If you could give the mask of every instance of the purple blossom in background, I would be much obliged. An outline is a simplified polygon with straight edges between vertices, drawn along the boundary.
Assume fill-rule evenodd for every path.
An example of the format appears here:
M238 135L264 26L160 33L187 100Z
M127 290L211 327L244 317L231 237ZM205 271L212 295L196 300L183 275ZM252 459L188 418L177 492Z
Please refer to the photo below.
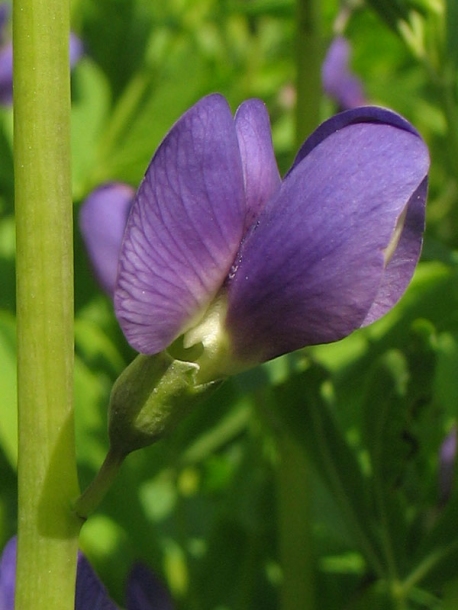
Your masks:
M126 592L126 610L173 610L173 605L167 590L149 569L140 564L135 564L128 577ZM82 553L78 553L78 559L75 598L75 610L117 610L118 606L109 598L107 591ZM17 540L15 536L7 544L0 559L0 610L14 610L16 555Z
M14 536L7 544L0 559L0 610L14 610L15 579L16 565L16 539Z
M133 566L128 578L126 593L126 606L127 610L173 610L173 605L169 593L162 583L160 582L152 571L142 564L138 563Z
M341 110L351 109L366 105L367 103L362 84L359 78L352 74L349 68L349 63L351 52L350 43L342 36L338 36L333 39L328 50L322 66L322 82L323 88L327 95L335 100Z
M254 99L241 104L234 119L225 99L217 94L206 96L181 117L162 142L151 163L133 201L121 249L114 299L116 315L130 344L140 353L155 354L169 347L182 335L184 348L201 344L204 353L195 361L203 368L209 365L214 379L308 345L335 341L383 316L400 299L410 280L421 252L429 161L427 148L415 129L400 116L382 108L368 107L346 111L322 124L303 145L283 182L276 167L267 112L262 102ZM112 204L110 213L92 210L99 223L82 224L86 242L100 243L88 234L120 234L118 207ZM96 268L100 256L91 255Z
M439 454L439 505L444 506L450 498L453 488L457 450L457 438L458 434L456 425L452 427L452 428L445 438L440 447Z
M13 100L13 46L11 41L5 39L5 28L8 22L10 10L8 3L1 3L0 6L0 99L0 105L11 105ZM83 54L83 46L82 42L75 34L71 33L69 43L70 66L73 68Z
M103 289L112 297L116 280L119 255L122 239L126 224L129 211L135 192L130 186L121 183L111 182L95 189L82 204L79 216L80 229L97 278Z

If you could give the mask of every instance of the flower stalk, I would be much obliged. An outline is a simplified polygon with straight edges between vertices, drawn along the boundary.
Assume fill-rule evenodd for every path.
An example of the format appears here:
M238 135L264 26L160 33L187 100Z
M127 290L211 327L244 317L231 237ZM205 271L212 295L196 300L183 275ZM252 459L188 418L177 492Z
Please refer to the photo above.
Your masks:
M279 441L280 464L278 474L277 485L279 516L279 542L283 576L280 606L282 610L313 610L315 606L314 573L314 561L312 547L311 509L313 492L311 488L309 464L307 458L302 450L287 433L283 432ZM296 87L297 91L296 108L296 143L299 147L304 139L316 128L320 121L321 89L321 68L322 56L320 22L320 0L297 0L296 65Z
M296 11L297 16L296 47L296 88L297 92L296 109L296 144L298 148L320 122L321 90L321 70L323 55L321 32L321 21L320 0L298 0Z
M75 452L72 397L73 359L73 281L72 210L70 164L69 2L60 0L17 0L13 3L15 192L17 237L17 281L19 452L18 469L19 504L16 609L21 610L44 608L51 610L73 610L77 551L77 537L81 521L71 512L71 501L78 493Z

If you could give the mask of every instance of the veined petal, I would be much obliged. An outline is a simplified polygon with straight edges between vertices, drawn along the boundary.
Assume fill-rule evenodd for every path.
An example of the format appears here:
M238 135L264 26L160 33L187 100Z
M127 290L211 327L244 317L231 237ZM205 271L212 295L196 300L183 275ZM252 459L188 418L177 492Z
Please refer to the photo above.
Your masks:
M252 99L245 102L238 108L235 118L235 125L240 148L245 185L247 213L245 223L246 228L250 227L267 201L280 187L281 181L273 149L269 117L264 103L257 99Z
M220 288L231 266L242 237L245 218L244 184L240 152L233 119L227 103L221 95L214 94L204 98L182 116L162 142L149 167L135 199L129 218L121 252L118 281L115 293L115 310L121 326L130 344L139 352L152 354L161 351L199 319Z
M119 255L128 215L135 193L134 189L125 184L112 182L99 187L90 194L83 203L80 210L79 219L80 228L95 274L103 289L111 296L113 295L117 274Z
M286 174L285 178L294 171L295 167L318 145L332 134L353 124L367 123L379 123L383 125L391 125L407 131L420 137L417 131L408 121L398 114L394 112L381 107L373 106L364 106L342 112L335 115L320 125L305 141L299 150L290 169Z
M253 362L266 360L308 345L338 340L361 326L378 294L385 271L384 253L391 241L398 219L426 176L429 163L427 149L421 138L396 115L379 108L345 112L346 117L335 117L319 128L302 148L277 197L269 201L241 248L235 273L228 287L228 313L225 326L232 339L235 356ZM417 225L415 240L421 242L422 234Z

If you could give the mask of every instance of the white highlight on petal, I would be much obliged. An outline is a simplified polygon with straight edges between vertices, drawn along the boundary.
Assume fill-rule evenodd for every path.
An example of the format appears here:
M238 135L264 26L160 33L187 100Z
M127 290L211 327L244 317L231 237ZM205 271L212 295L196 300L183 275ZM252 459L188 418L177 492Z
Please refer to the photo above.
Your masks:
M384 251L384 261L385 267L387 266L394 254L399 243L402 233L404 227L405 221L407 214L407 205L398 218L396 224L394 232L390 241L388 245Z

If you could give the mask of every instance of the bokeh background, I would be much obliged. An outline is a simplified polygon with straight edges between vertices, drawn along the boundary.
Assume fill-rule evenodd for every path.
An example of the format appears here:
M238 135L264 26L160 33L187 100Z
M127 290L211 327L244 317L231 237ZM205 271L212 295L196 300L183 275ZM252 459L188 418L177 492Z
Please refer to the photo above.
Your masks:
M104 502L83 528L80 544L114 598L122 605L125 577L133 562L140 560L154 570L169 589L178 610L306 610L307 595L316 608L330 610L434 609L455 610L458 606L458 494L454 480L458 399L458 112L456 79L458 64L458 11L453 0L380 0L340 3L334 0L300 3L312 7L310 34L316 43L314 62L322 63L335 35L344 33L352 48L350 69L361 81L368 102L392 108L410 120L429 143L432 161L426 237L421 263L405 296L386 318L336 344L304 349L231 379L206 403L200 406L168 439L130 456ZM78 228L78 211L86 195L107 180L120 180L137 187L158 144L176 118L207 92L223 92L234 110L247 97L261 97L268 106L278 164L284 174L297 151L296 91L299 83L318 104L321 121L338 111L340 102L326 95L318 80L298 71L299 2L284 0L72 0L72 31L82 40L85 52L72 71L73 186L75 218L75 398L79 471L82 488L93 478L107 451L106 411L111 385L134 355L117 325L111 302L95 281ZM15 255L11 105L0 107L0 548L17 530L15 338ZM8 44L11 24L4 22L1 45Z

